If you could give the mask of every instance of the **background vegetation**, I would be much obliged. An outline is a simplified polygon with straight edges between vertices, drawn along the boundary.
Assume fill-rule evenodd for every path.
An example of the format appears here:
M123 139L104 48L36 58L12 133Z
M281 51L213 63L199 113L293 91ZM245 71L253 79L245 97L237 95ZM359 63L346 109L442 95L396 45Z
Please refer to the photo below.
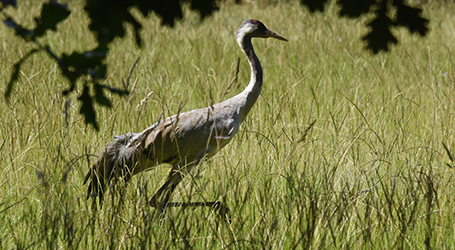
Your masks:
M455 150L454 135L454 69L452 55L454 47L454 3L423 2L424 15L431 18L428 36L421 38L399 29L393 31L401 43L389 52L374 56L365 50L360 38L368 31L363 24L369 17L358 20L339 19L335 5L328 6L325 13L311 14L296 2L275 5L264 2L253 2L243 6L224 4L220 11L200 22L196 14L187 12L182 20L172 29L160 26L158 17L143 19L143 48L136 47L132 31L112 46L108 59L112 66L105 84L120 87L137 58L142 56L131 78L131 95L125 98L114 97L113 109L99 109L100 133L85 125L74 92L66 101L60 93L68 86L54 61L43 52L35 54L23 64L18 83L9 101L1 101L0 138L0 248L112 248L259 248L278 249L301 248L328 249L351 248L425 248L454 249L453 237L455 214L453 163L450 156ZM212 102L219 102L240 92L249 80L249 68L234 39L238 27L245 18L257 18L273 30L288 38L289 42L257 39L254 44L265 73L263 93L236 137L221 153L190 174L173 197L175 201L222 200L231 208L232 223L227 224L208 208L169 209L164 215L145 204L161 181L168 168L161 167L134 177L127 187L109 193L102 208L92 211L91 202L85 202L86 187L82 185L83 177L96 154L115 135L144 129L156 121L163 111L166 116L176 113L181 105L184 111L207 106ZM96 46L95 40L87 30L87 17L82 13L82 3L69 6L75 10L65 22L58 26L59 33L48 33L44 38L60 54L77 50L86 51ZM2 25L0 29L1 52L0 79L9 79L11 66L29 50L29 45L14 37L12 31ZM32 23L29 13L40 11L24 4L14 15ZM238 57L241 61L238 82L234 82Z

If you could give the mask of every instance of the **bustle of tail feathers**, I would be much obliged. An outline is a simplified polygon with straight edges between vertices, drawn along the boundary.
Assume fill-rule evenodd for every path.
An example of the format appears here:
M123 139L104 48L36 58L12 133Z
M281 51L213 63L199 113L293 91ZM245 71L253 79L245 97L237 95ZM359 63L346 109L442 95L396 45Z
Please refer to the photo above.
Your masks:
M134 133L122 134L114 137L114 141L108 144L99 157L97 161L88 172L86 175L83 183L84 185L90 180L89 187L88 185L87 199L93 197L94 206L96 203L96 197L98 197L100 206L102 205L103 198L107 188L114 179L120 178L127 182L131 173L131 169L135 163L134 160L138 155L138 149L133 147L129 147L129 141L138 134Z

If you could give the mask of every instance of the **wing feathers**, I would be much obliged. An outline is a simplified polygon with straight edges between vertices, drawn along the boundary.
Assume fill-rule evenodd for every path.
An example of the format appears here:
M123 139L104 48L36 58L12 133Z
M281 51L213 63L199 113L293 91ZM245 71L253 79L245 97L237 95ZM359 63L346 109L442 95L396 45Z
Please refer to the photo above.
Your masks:
M114 141L107 146L96 163L92 167L85 177L84 184L90 179L87 197L99 197L100 204L107 187L115 179L128 181L131 176L163 163L182 166L188 163L198 163L204 155L212 156L229 142L237 130L239 121L220 112L216 108L210 107L179 114L178 116L172 116L158 122L140 133L130 133L114 137Z

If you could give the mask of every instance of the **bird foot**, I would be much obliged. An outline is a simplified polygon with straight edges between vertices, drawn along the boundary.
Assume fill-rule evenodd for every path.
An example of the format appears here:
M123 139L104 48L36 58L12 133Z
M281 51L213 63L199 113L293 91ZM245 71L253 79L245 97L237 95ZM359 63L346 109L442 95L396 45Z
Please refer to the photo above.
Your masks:
M230 223L231 219L229 215L230 211L228 207L221 202L220 201L212 202L158 202L154 199L152 199L149 204L151 206L161 210L162 214L164 214L166 209L166 208L175 207L182 207L184 208L189 207L204 206L213 208L221 216L223 220L225 220Z

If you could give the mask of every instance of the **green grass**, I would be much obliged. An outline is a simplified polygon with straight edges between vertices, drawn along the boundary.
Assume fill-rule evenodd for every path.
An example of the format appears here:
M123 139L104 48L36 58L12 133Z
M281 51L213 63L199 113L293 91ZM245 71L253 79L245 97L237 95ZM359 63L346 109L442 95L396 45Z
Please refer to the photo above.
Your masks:
M130 83L137 81L131 100L115 97L113 109L96 108L101 128L99 134L83 124L76 95L70 97L68 125L63 112L66 99L60 93L68 85L53 61L43 53L31 57L22 68L21 76L9 101L1 100L0 128L0 249L46 248L83 249L89 248L134 249L168 248L313 249L420 249L425 248L454 249L453 233L455 229L454 168L442 143L455 153L455 76L453 63L455 12L453 3L427 2L424 15L430 18L430 33L423 39L404 30L394 30L401 42L390 51L375 56L365 50L361 38L366 32L363 20L338 19L333 5L326 13L311 14L296 3L231 5L223 4L220 11L200 23L195 13L186 13L185 20L172 29L160 26L158 17L143 18L144 48L136 48L132 33L114 43L109 58L110 72L106 84L119 87L137 58L141 56ZM235 139L215 157L188 175L173 197L175 201L221 200L231 208L232 224L227 224L208 208L171 209L163 215L145 204L161 182L168 168L162 167L135 176L126 187L108 193L103 207L97 211L91 210L91 202L85 200L87 186L82 186L84 175L98 152L117 134L141 131L156 121L162 112L168 115L175 114L182 105L184 111L206 106L221 101L238 93L248 84L250 71L247 63L234 38L238 27L245 18L258 18L269 28L288 38L288 43L270 39L257 39L253 42L265 74L263 92ZM43 42L51 45L57 54L94 48L94 40L87 30L87 18L81 11L81 4L73 4L74 14L60 26L58 33L49 33ZM11 65L32 47L14 38L11 31L2 24L0 28L2 59L0 63L0 94L4 93ZM30 12L38 13L37 4L29 4L13 15L32 24ZM224 94L234 76L239 56L240 64L239 80Z

